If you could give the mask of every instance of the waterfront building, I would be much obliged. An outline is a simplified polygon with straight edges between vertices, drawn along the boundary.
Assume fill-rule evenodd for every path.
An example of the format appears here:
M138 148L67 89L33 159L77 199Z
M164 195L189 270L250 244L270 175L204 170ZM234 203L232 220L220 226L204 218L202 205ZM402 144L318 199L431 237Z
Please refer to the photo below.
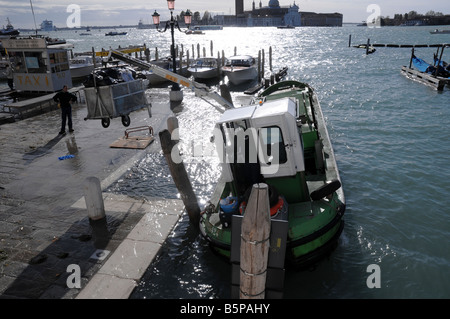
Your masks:
M299 7L294 1L293 5L285 6L280 6L278 0L270 0L267 6L263 6L262 0L260 0L258 6L256 5L255 0L252 1L252 9L245 11L244 8L244 0L235 0L235 15L221 15L215 16L216 23L225 26L246 26L250 27L255 26L336 26L342 26L343 15L339 13L323 13L303 12L299 11Z

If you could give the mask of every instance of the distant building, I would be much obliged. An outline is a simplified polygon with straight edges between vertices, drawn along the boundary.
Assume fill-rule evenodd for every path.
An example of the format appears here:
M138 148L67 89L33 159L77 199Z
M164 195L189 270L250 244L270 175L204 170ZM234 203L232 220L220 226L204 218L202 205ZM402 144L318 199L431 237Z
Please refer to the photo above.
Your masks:
M235 0L236 14L234 15L219 15L214 17L218 25L219 24L230 26L246 26L250 27L255 26L285 26L289 25L294 26L342 26L342 21L343 15L339 13L323 14L319 14L311 12L300 12L297 4L296 6L295 0L293 5L281 7L278 0L271 0L268 2L268 6L263 6L261 0L260 0L257 8L255 1L252 2L252 9L244 12L244 0Z
M322 13L306 12L302 12L302 25L305 26L342 26L343 19L343 15L339 13Z
M47 20L44 20L41 24L41 31L55 31L56 29L57 28L53 26L53 22L49 20L45 19Z

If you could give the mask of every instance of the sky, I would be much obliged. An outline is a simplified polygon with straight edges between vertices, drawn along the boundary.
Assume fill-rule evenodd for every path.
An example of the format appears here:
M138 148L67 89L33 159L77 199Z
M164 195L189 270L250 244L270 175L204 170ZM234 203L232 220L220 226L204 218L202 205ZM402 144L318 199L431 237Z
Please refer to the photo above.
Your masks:
M36 23L40 28L40 24L44 19L52 20L57 27L70 27L78 24L82 26L137 25L140 19L145 23L151 23L151 16L156 9L161 15L161 20L169 18L169 12L167 8L167 2L163 0L82 0L32 0ZM448 0L339 0L279 0L280 6L298 5L301 11L310 11L320 13L338 12L343 14L343 22L358 22L365 21L373 14L392 17L397 13L406 13L412 11L424 14L430 10L450 15L450 5ZM34 22L31 10L30 0L0 0L0 27L6 24L7 16L15 28L34 28ZM235 14L235 0L208 1L204 0L176 0L175 5L175 14L187 9L193 12L198 11L202 14L206 11L212 14ZM244 0L244 10L251 10L253 0ZM262 0L262 5L267 6L270 0ZM260 0L255 0L256 5L259 5ZM377 6L369 6L373 4Z

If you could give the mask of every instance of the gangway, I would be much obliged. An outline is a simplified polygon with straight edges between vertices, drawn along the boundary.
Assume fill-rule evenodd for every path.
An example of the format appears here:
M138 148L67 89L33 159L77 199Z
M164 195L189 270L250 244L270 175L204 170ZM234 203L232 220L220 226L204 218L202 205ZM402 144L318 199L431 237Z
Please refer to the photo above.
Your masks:
M223 97L205 85L194 81L175 73L148 62L135 58L117 50L110 49L108 57L113 57L127 63L138 67L144 70L148 70L168 80L182 85L194 92L196 96L201 98L216 108L219 112L223 113L227 109L234 107L228 92L228 98ZM205 97L215 100L220 106L219 106L208 101Z

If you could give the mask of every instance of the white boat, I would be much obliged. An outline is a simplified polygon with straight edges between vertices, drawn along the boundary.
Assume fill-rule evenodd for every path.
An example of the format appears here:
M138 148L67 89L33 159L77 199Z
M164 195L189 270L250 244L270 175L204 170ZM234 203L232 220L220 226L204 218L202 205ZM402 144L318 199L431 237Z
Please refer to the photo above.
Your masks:
M209 57L199 58L194 60L192 64L188 68L188 72L193 76L195 80L203 80L215 78L221 76L221 71L218 67L217 58Z
M89 75L94 69L94 65L92 56L77 56L75 57L70 59L69 65L72 79L81 79ZM96 64L97 62L97 66L101 66L101 58L97 56Z
M197 26L192 29L187 30L185 33L188 34L194 34L201 35L206 34Z
M230 82L235 85L238 85L248 81L252 81L256 79L258 75L257 67L257 63L256 59L249 55L238 55L227 58L225 64L222 68L224 75L227 76Z

